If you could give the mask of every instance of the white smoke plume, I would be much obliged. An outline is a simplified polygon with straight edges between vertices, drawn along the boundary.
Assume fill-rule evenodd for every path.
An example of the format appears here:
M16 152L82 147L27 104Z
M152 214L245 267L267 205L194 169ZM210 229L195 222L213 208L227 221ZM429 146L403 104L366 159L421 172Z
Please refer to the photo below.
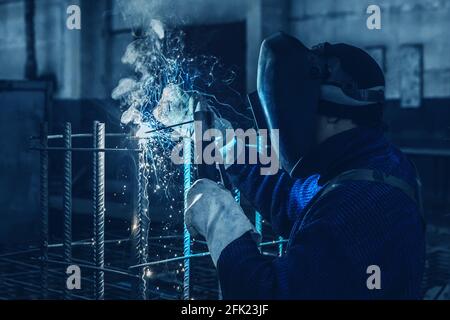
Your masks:
M160 19L152 15L156 13L159 1L128 0L119 2L125 22L129 22L129 26L133 31L134 39L126 48L121 62L129 66L134 74L120 80L117 86L112 92L111 97L120 102L123 113L120 122L125 126L131 126L141 146L147 150L148 158L151 168L149 172L154 175L159 186L168 185L173 176L172 164L170 160L170 153L175 144L180 138L192 135L192 124L185 124L165 130L166 127L193 120L193 111L198 98L204 100L218 115L220 107L233 108L218 101L215 96L202 91L213 86L218 82L227 86L234 80L234 73L229 73L224 77L217 76L216 70L221 66L217 58L212 56L190 56L186 54L183 32L177 29L170 28ZM231 128L231 124L225 120L221 120L216 123L219 129Z

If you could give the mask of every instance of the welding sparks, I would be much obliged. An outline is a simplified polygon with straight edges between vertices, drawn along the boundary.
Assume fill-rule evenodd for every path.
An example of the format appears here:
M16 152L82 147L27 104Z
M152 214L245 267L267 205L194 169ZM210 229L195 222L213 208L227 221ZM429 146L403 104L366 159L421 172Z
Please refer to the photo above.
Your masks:
M136 127L135 135L139 138L139 147L145 150L150 165L148 173L154 175L155 184L166 190L169 182L174 176L170 167L170 152L173 142L172 132L164 130L158 131L154 130L167 125L170 120L172 125L179 119L189 119L189 96L187 92L193 89L193 78L187 70L188 59L183 56L183 45L181 39L181 33L177 31L167 32L161 22L157 20L151 20L149 29L144 33L144 37L136 39L127 48L121 62L131 66L136 74L135 79L127 78L121 79L118 85L112 92L112 99L120 100L124 109L121 119L122 125L131 125ZM164 170L166 174L159 175L157 171Z
M121 119L122 125L131 127L134 134L138 139L139 148L143 149L148 167L145 168L146 182L151 181L154 193L163 191L168 199L173 199L169 186L180 180L182 174L171 161L171 152L176 143L180 138L191 137L192 131L193 112L197 99L203 99L219 114L220 108L232 108L231 106L221 103L213 94L201 91L219 82L227 86L233 81L235 74L231 72L225 77L216 74L216 70L221 65L216 57L202 55L193 57L187 55L184 46L183 32L167 28L160 20L148 19L141 24L148 27L142 32L136 33L134 41L128 45L122 58L123 63L130 66L134 72L134 76L121 79L111 95L113 99L120 101L123 112ZM219 129L231 128L231 124L225 120L218 123Z
M146 278L151 278L153 275L154 274L152 270L148 268L146 268L144 273Z

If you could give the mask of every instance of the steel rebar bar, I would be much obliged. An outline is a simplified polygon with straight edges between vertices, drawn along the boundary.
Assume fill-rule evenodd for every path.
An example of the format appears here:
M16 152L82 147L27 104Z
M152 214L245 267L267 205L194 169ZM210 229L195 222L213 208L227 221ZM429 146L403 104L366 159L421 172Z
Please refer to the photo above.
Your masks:
M94 264L98 269L94 274L95 283L94 284L94 294L96 300L104 300L104 271L102 270L104 267L104 234L105 212L105 154L101 152L94 152L93 157L93 187L94 221ZM97 121L94 124L94 132L93 147L97 149L101 149L105 147L105 125Z
M112 152L140 152L143 150L138 149L116 148L75 148L53 147L48 147L44 148L38 147L31 147L28 149L32 150L47 151L68 151L89 152L95 152L99 153Z
M255 228L258 233L262 236L262 217L260 213L256 211L255 214Z
M40 155L40 208L41 212L40 216L41 238L41 255L42 259L41 264L41 295L42 299L46 299L48 295L48 266L47 262L48 256L49 231L48 222L48 210L49 206L48 187L48 150L41 150ZM43 149L47 148L48 142L47 138L48 132L48 126L45 122L41 127L40 138L41 136L40 143Z
M281 257L283 254L284 250L283 245L284 242L283 239L284 241L283 237L279 236L278 238L279 242L278 247L278 255Z
M187 121L171 125L164 127L153 129L145 132L145 134L153 133L155 132L162 131L176 127L192 123L195 121L193 120L189 120L191 121ZM133 136L129 133L106 133L105 136L108 137L122 137L132 139L149 139L149 137L141 137ZM80 133L78 134L74 134L73 133L72 138L92 138L94 134L88 133ZM59 134L54 134L56 135L48 135L48 140L63 139L63 135ZM31 136L30 139L32 140L36 139L40 139L40 137L35 136Z
M105 133L105 137L130 137L132 136L128 133ZM90 133L80 133L78 134L74 134L73 133L72 138L92 138L94 134ZM57 134L55 135L49 135L48 138L49 140L60 139L64 139L63 135ZM35 137L31 137L32 139Z
M63 207L64 211L63 232L63 249L64 259L69 265L72 260L72 151L67 150L64 154L64 188ZM64 147L68 149L72 148L72 136L71 123L65 123L64 134ZM70 290L68 290L67 286L64 286L64 299L70 299L71 295Z
M78 266L83 268L95 270L96 272L100 272L99 271L103 273L107 272L131 277L137 277L136 275L132 274L126 272L121 270L108 267L109 268L103 267L93 266L93 265L76 262ZM48 259L48 262L52 264L68 265L67 262L58 260Z
M23 250L8 252L0 255L0 259L4 257L19 255L31 253L36 252L41 250L41 247L37 248L33 247L33 248ZM72 242L72 247L77 246L92 246L95 242L89 238L84 240L80 240ZM103 242L106 244L120 244L123 242L127 242L131 239L127 238L122 239L106 240ZM176 238L180 238L183 236L159 236L157 237L153 237L148 239L160 240ZM48 249L55 248L59 248L64 246L64 243L54 243L52 244L48 244Z
M184 138L183 152L184 162L183 172L184 190L184 210L186 210L188 205L187 200L187 192L190 187L192 183L192 170L191 165L192 159L192 155L191 138ZM184 263L183 270L184 268L183 281L183 300L190 300L190 258L184 259ZM183 232L184 236L183 241L183 253L185 257L189 257L191 254L191 239L190 234L185 223Z
M200 253L191 254L188 256L184 256L176 257L160 260L148 262L144 264L141 264L130 266L129 269L142 268L142 267L156 265L161 264L165 264L170 262L174 262L182 260L195 258L208 256L211 254L208 252L202 252ZM284 240L271 241L261 243L257 246L262 247L274 245L279 245L280 241L282 243L286 243L288 240L282 239Z
M255 211L255 226L256 232L260 234L262 240L263 235L263 231L262 218L261 214L257 211ZM265 147L264 142L261 136L259 136L258 139L257 148L258 152L262 152L263 148Z
M147 263L148 259L148 231L149 227L148 206L147 180L148 172L148 165L146 153L144 151L139 153L138 160L138 179L137 206L138 204L137 213L137 217L135 234L136 240L136 260L141 264ZM147 300L147 281L146 268L144 267L139 270L139 278L137 289L137 297L143 300ZM140 148L145 149L141 144Z

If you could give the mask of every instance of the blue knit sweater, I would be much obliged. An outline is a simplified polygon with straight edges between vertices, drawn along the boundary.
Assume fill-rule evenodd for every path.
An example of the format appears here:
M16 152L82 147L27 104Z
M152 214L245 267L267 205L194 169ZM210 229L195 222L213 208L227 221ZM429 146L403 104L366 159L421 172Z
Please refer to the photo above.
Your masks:
M417 299L421 297L420 286L424 267L425 247L423 225L418 207L415 202L399 189L382 183L363 181L348 181L317 200L313 198L324 184L344 171L355 169L377 169L413 184L416 178L413 167L403 154L384 137L380 130L356 128L331 137L302 159L297 179L291 178L284 170L273 176L262 176L257 165L234 165L228 169L234 183L254 206L271 224L275 232L290 239L285 256L275 258L262 255L248 232L228 245L221 254L218 263L218 269L223 297L227 299ZM366 283L369 276L366 269L371 265L379 265L381 273L381 289L369 290ZM304 214L310 209L306 219Z

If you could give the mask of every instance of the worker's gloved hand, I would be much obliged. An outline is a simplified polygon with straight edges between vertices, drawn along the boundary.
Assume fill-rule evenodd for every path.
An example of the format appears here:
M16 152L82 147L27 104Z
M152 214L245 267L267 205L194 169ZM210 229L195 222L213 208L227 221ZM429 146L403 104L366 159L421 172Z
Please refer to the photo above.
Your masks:
M242 155L244 151L244 143L233 134L234 130L232 124L226 119L222 117L212 108L208 105L206 100L202 99L196 100L194 97L190 99L190 103L194 105L192 108L194 111L199 110L206 110L211 112L214 118L213 127L209 129L214 129L214 133L212 133L216 147L216 150L220 153L222 160L221 164L223 164L226 169L236 162L240 155ZM199 141L196 140L199 139L206 138L196 134L192 134L192 137L196 146ZM211 141L212 136L208 136L206 141Z
M205 237L213 261L216 266L221 253L227 245L241 236L248 231L252 231L256 234L254 227L246 216L229 191L219 184L208 179L201 179L196 181L188 191L187 198L188 207L185 213L185 222L188 229L192 236L199 234Z

